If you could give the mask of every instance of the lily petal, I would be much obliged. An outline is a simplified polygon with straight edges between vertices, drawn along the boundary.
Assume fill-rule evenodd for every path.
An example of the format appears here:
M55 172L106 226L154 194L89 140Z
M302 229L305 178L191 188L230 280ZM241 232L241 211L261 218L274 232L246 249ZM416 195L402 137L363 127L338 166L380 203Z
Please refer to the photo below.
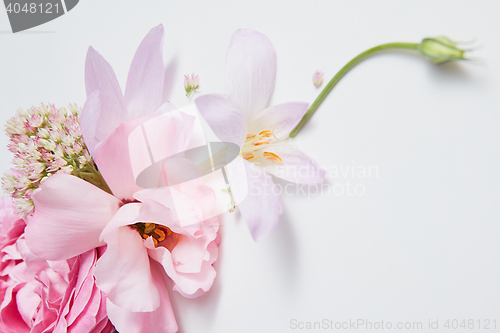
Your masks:
M105 140L115 129L120 123L127 120L128 115L124 104L122 92L112 68L106 60L96 51L90 46L87 53L85 68L85 80L87 95L89 97L91 93L98 89L101 91L100 102L100 107L98 110L98 117L97 127L95 131L96 138L100 141Z
M152 277L159 294L160 303L156 310L149 312L132 312L124 309L112 303L111 300L108 300L107 307L108 316L118 331L122 333L172 333L177 332L178 328L167 291L164 273L157 267L158 265L151 259L150 264ZM145 296L141 295L138 297L142 298Z
M107 249L103 256L97 261L94 273L97 287L106 294L109 300L114 304L126 310L134 312L148 312L153 311L160 306L160 291L153 279L147 250L139 233L131 227L125 226L106 234L104 238L107 244Z
M164 85L164 76L163 53L162 54L164 32L163 25L160 25L150 30L142 41L137 50L133 59L128 75L124 99L125 104L127 107L129 119L152 114L158 107L161 104Z
M100 90L94 90L88 97L83 107L80 117L80 124L83 140L92 156L96 145L101 141L96 136L96 131L98 126L101 103L100 100Z
M237 102L243 110L246 116L247 122L268 106L275 85L277 62L275 51L271 41L262 33L249 29L239 29L233 34L230 45L226 54L225 69L225 91L233 101Z
M283 207L280 195L280 190L274 183L271 177L262 169L247 161L244 161L249 188L247 197L238 205L238 207L250 230L250 232L255 241L260 241L267 237L275 228L283 211Z
M67 174L57 174L48 178L40 188L32 195L35 206L35 213L29 220L26 230L26 243L33 253L47 260L65 260L105 244L99 240L99 235L106 224L118 209L120 201L114 197L82 179Z
M326 175L326 170L320 167L313 159L290 144L281 144L271 147L268 151L275 154L281 159L281 163L277 163L274 161L267 159L260 159L259 166L269 173L279 178L292 182L306 184L315 184L323 181Z
M198 97L195 101L196 106L213 131L216 136L222 141L235 143L241 147L245 141L247 130L247 123L242 110L237 104L223 95L211 94Z
M283 140L288 138L289 134L296 126L300 121L308 109L308 103L300 102L290 102L272 106L266 109L253 118L248 125L248 133L258 133L264 130L272 130L275 136L279 139Z

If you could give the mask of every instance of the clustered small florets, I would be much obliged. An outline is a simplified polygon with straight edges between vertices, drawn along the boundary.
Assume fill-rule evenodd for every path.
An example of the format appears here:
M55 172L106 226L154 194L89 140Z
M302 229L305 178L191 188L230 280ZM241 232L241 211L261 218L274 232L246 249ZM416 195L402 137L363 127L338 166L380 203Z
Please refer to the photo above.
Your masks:
M27 110L19 109L15 117L8 120L5 126L5 130L9 138L8 148L14 155L13 162L14 168L3 175L2 182L2 187L14 200L16 212L22 217L29 216L33 211L34 206L31 197L32 193L50 176L57 173L71 174L80 169L85 165L93 162L82 138L79 121L80 110L75 104L68 107L69 111L64 108L57 109L54 105L41 104L37 107L32 107Z

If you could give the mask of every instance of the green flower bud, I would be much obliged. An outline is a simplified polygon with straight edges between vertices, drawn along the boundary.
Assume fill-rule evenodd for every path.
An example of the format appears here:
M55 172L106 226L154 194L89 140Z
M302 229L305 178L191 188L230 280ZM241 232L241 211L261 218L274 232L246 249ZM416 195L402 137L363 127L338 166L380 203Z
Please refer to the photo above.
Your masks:
M423 39L418 48L419 53L424 56L429 58L433 62L439 64L455 60L468 60L464 56L465 51L458 48L456 43L453 42L447 38L442 36L443 37L427 38Z

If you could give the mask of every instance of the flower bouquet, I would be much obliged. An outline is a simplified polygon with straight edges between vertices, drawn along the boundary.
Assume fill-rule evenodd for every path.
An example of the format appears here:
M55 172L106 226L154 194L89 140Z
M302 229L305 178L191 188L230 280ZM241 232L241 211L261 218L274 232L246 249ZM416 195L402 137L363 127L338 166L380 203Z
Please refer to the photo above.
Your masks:
M85 84L87 99L83 107L71 104L66 108L44 103L18 112L5 126L9 141L8 148L14 155L12 168L2 178L3 189L9 196L0 202L0 255L2 259L0 269L0 332L21 332L177 332L178 328L169 295L176 292L187 298L197 298L210 290L217 276L213 264L218 258L220 214L237 210L245 221L254 240L260 241L269 236L277 224L284 209L274 178L300 184L315 184L323 181L326 172L308 155L297 149L292 140L343 75L360 61L375 52L390 49L411 49L437 63L464 58L464 51L446 37L424 39L421 43L388 43L365 51L348 63L326 86L313 104L295 101L270 105L276 79L277 57L272 43L264 34L250 29L240 29L234 33L226 53L223 94L201 94L189 108L177 109L168 100L162 50L164 29L161 25L152 29L141 42L132 61L123 93L111 65L90 46L85 61ZM184 86L187 98L199 93L200 76L185 75ZM210 143L205 140L198 112L220 141ZM322 86L323 74L316 71L312 81L317 86Z

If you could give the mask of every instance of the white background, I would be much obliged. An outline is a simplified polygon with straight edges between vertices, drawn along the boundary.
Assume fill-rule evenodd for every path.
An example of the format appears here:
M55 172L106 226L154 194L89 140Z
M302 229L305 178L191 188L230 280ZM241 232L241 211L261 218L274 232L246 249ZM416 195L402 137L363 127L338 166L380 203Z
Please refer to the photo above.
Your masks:
M165 63L175 60L178 66L171 102L179 107L193 103L184 96L182 74L194 72L200 75L202 93L223 93L224 56L232 34L239 27L249 27L265 33L274 43L278 57L278 72L273 104L294 100L312 102L318 94L310 79L318 68L330 79L345 63L360 52L377 44L395 41L418 42L422 37L443 35L462 40L476 38L482 47L474 52L483 62L436 66L410 53L388 53L375 56L357 66L342 80L294 142L329 170L376 166L379 174L366 178L329 174L327 185L347 188L347 182L364 186L364 195L333 194L311 195L300 193L283 196L285 211L275 232L261 244L254 243L238 213L224 215L219 259L216 264L218 276L210 293L196 300L187 300L172 292L172 300L181 332L294 332L291 320L306 322L327 319L336 322L364 319L374 322L424 322L439 320L441 332L446 319L496 320L500 329L500 147L500 47L498 40L500 3L496 1L233 1L112 1L82 0L71 12L53 21L23 33L11 34L6 13L0 9L0 110L2 123L18 109L48 101L60 106L73 102L84 105L84 58L90 44L111 63L123 88L134 51L149 29L162 23L166 32L164 45ZM5 148L0 151L0 168L6 171L12 156ZM6 146L6 138L2 136L0 146ZM464 332L482 332L476 328Z

